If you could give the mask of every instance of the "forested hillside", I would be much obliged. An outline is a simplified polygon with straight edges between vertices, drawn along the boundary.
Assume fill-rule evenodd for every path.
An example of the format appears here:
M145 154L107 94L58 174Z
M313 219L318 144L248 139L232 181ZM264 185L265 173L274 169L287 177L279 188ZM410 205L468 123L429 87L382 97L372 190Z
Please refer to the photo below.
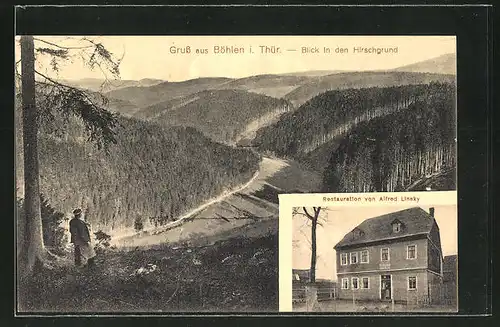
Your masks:
M135 105L129 101L112 98L108 98L109 102L108 103L108 109L111 111L119 113L126 116L130 116L134 115L139 108Z
M141 108L152 105L159 102L170 100L177 97L182 97L191 94L210 89L215 89L220 85L231 80L228 78L198 78L180 82L165 82L147 87L136 87L136 86L117 89L106 93L106 96L114 98L128 101Z
M149 106L144 107L139 110L135 112L133 116L140 119L152 120L154 121L158 117L163 114L167 111L174 110L184 106L191 102L200 99L199 95L196 93L185 96L173 98L165 101L159 102Z
M346 133L354 126L362 122L400 110L408 109L409 105L435 92L439 92L442 84L433 83L425 85L412 85L382 88L353 89L330 91L313 98L295 111L283 115L278 122L258 131L254 143L260 150L273 152L277 155L288 157L310 152L322 145Z
M296 106L300 106L310 99L326 91L331 90L354 88L385 87L416 84L426 84L432 82L455 82L455 75L450 75L429 73L411 72L385 71L383 72L352 72L338 73L330 75L317 77L288 93L284 98L288 100Z
M287 101L240 90L221 90L217 91L204 91L196 94L173 109L171 105L175 103L178 104L177 101L171 101L166 104L164 110L159 113L158 106L153 106L150 110L155 113L154 121L162 124L188 126L193 127L201 131L206 135L219 142L227 142L232 143L238 141L239 135L246 132L247 127L251 125L258 126L267 122L271 116L280 114L291 110L291 107Z
M57 120L44 127L40 134L39 152L40 158L41 191L55 208L66 213L79 206L83 207L94 226L106 229L132 226L135 219L142 218L146 224L149 217L158 216L174 219L194 207L226 190L247 182L257 170L259 159L254 153L243 149L234 149L211 141L192 128L182 127L163 127L150 123L128 118L120 118L121 127L117 129L117 143L109 148L109 155L87 142L80 123L72 119L66 123ZM17 157L18 163L22 162L22 143L18 132ZM18 164L18 183L22 183L22 165ZM66 132L53 134L50 130L60 130L61 125Z
M102 93L89 91L84 89L91 98L97 103L103 106L108 110L126 116L131 116L135 114L139 109L136 105L128 101L114 98L107 96L103 97Z
M332 153L329 164L324 171L323 191L330 192L402 191L408 189L414 189L416 185L433 176L439 177L440 190L456 189L454 170L456 163L456 127L455 86L451 84L434 84L429 86L424 97L409 105L408 109L360 123L341 141L336 151Z
M356 192L379 190L393 190L403 187L407 187L421 177L438 172L453 166L455 159L455 85L451 83L433 83L427 84L380 88L354 89L330 91L313 98L294 112L284 114L278 122L259 131L253 143L262 151L307 162L312 167L322 169L326 165L324 183L324 191L333 192L341 191Z

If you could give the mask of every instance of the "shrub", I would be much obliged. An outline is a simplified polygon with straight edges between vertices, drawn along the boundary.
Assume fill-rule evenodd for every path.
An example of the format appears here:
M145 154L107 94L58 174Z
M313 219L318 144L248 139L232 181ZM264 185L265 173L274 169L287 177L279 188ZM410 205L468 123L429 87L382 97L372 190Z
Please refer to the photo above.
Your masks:
M101 230L94 232L95 238L97 242L94 248L97 253L101 253L105 251L106 249L110 247L111 236L107 234Z
M143 222L142 221L141 217L137 217L135 220L134 224L134 228L136 232L139 232L143 230L144 226Z
M55 252L63 253L67 243L68 243L68 239L65 232L65 228L60 225L65 219L64 214L51 206L48 199L46 199L41 193L40 197L41 203L41 211L42 225L44 244L48 247L52 248Z

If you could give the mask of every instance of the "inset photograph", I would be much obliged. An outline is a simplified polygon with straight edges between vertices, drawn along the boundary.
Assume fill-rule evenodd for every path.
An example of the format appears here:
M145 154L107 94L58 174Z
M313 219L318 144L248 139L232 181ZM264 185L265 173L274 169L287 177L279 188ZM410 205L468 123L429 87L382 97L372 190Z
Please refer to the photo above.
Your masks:
M397 206L293 207L292 276L292 304L294 312L453 312L457 312L457 205L401 207Z

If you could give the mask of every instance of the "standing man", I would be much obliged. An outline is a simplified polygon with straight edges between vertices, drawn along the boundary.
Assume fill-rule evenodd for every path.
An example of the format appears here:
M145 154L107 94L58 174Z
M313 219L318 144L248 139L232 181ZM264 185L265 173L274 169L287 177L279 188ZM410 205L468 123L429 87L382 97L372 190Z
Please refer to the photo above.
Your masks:
M74 245L75 257L75 265L80 267L82 255L87 261L87 267L93 267L95 263L95 252L91 245L90 231L85 221L83 220L82 211L81 209L76 209L73 211L74 217L70 221L70 225L71 241Z

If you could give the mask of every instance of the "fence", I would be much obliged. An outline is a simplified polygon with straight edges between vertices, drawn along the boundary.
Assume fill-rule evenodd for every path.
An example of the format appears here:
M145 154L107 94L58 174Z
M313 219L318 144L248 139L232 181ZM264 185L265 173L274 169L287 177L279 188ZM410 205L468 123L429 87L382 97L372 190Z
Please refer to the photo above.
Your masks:
M316 290L315 293L317 297L317 301L321 301L332 300L336 298L337 293L335 284L331 283L294 283L292 290L292 299L293 303L306 302L307 298L308 288L312 287Z
M423 312L431 311L442 312L453 312L456 310L457 298L457 289L455 283L442 283L429 284L426 292L417 292L409 290L400 291L395 293L392 300L384 300L374 299L370 300L359 297L359 293L351 292L350 296L339 298L336 285L327 285L303 284L293 283L292 299L294 306L294 310L310 312L314 311L333 312Z

